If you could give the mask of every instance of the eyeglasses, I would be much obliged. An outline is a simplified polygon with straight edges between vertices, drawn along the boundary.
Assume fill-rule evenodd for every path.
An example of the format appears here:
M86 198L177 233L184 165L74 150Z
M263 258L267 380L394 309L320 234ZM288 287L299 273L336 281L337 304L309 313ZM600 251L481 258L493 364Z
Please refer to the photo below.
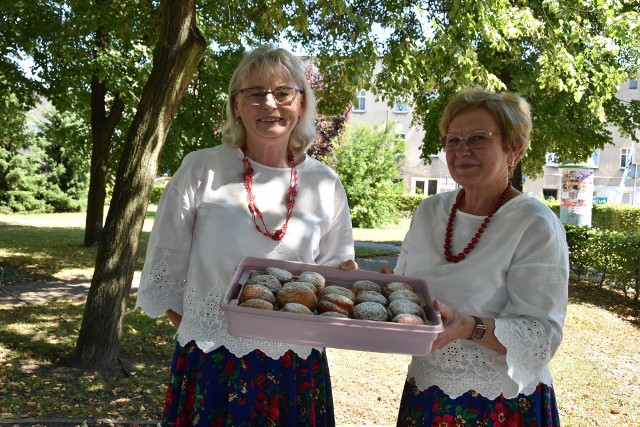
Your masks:
M246 88L235 91L234 95L241 94L248 103L253 106L260 106L265 102L268 94L272 95L277 105L286 105L292 102L297 93L303 93L304 91L298 88L286 87L281 87L277 88L272 91L268 91L264 89L255 87Z
M477 130L478 131L469 132L467 135L463 136L452 134L445 134L440 137L440 141L444 151L448 152L455 151L459 148L461 143L464 142L468 148L473 150L483 148L486 143L494 136L500 135L500 132L495 131Z

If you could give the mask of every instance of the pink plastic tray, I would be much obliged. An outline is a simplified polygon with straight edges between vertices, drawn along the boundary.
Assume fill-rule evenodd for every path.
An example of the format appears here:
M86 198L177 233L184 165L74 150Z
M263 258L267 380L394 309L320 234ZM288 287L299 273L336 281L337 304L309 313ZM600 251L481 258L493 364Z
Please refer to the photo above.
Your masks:
M432 301L426 283L422 279L357 270L343 271L335 267L259 258L244 257L237 268L232 281L225 292L221 305L227 319L228 331L231 335L272 340L313 346L349 349L375 352L417 355L427 355L431 350L432 343L443 328L440 314L432 309ZM422 295L426 303L423 307L427 320L433 324L421 325L412 325L351 319L332 318L275 311L270 311L241 307L237 306L237 298L243 285L252 272L263 272L266 267L278 267L288 270L295 276L305 271L314 271L324 275L327 285L337 285L351 288L353 282L360 280L370 280L381 285L394 281L402 281L411 285L416 292Z

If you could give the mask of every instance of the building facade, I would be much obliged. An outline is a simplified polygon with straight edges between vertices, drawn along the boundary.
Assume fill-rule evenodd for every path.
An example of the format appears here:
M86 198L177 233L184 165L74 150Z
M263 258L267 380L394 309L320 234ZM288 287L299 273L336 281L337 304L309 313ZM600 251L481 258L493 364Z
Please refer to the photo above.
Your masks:
M412 125L412 112L410 106L400 99L391 105L385 101L377 99L371 92L361 90L356 93L357 97L350 120L358 123L381 124L388 120L396 122L396 132L406 139L407 150L400 176L408 193L430 195L455 189L457 185L450 176L443 153L431 156L431 164L426 163L421 157L420 147L425 134L423 130ZM622 136L615 127L610 127L614 143L596 151L592 158L595 169L594 178L594 203L619 203L640 206L640 147L629 138ZM553 153L548 153L548 161L542 176L537 179L524 178L523 190L540 198L552 198L559 200L562 196L562 165L554 162ZM630 80L620 86L617 97L623 101L640 100L640 91L637 80Z

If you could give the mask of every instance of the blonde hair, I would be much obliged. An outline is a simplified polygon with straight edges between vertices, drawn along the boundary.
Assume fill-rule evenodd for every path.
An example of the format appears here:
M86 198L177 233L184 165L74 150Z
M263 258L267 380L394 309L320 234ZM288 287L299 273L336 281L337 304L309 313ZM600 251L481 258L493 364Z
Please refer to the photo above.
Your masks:
M518 94L511 92L491 92L481 87L474 87L461 90L455 94L446 107L439 125L441 135L446 134L451 122L456 115L472 108L482 108L491 113L498 122L502 136L504 150L514 152L521 149L514 161L514 166L509 166L509 176L511 177L515 166L525 153L529 146L532 126L530 107L529 103Z
M235 147L242 147L245 143L245 128L241 121L235 119L234 109L235 93L244 79L251 73L257 73L260 77L269 78L276 76L291 79L303 90L304 109L298 123L290 134L289 149L293 152L306 152L316 139L316 129L315 125L316 113L316 103L313 91L306 78L304 68L300 60L286 49L280 48L267 44L257 48L245 55L232 75L229 87L229 93L226 105L227 122L222 126L222 142Z

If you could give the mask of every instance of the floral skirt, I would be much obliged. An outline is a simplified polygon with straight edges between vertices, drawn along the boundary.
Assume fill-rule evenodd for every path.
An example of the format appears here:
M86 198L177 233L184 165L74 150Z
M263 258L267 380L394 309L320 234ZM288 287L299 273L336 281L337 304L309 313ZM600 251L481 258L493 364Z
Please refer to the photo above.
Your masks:
M510 427L560 427L560 422L553 388L540 383L533 394L528 395L521 394L514 398L508 399L500 396L492 401L473 391L468 392L453 400L435 385L421 392L416 386L412 377L405 384L399 411L397 427L410 426L443 427L465 426Z
M333 400L326 353L313 350L308 359L302 359L290 350L277 360L273 360L258 349L238 359L223 346L206 354L192 342L183 347L177 344L171 369L171 374L164 405L163 426L308 426L334 426Z

